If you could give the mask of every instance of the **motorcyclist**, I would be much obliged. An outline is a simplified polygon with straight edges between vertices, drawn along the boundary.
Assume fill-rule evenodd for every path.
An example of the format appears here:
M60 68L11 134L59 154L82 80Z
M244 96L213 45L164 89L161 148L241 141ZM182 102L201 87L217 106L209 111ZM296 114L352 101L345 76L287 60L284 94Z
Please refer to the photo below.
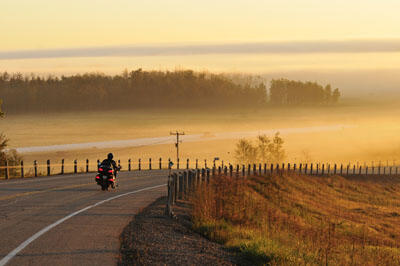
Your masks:
M107 155L107 159L103 160L101 164L102 165L106 166L113 169L114 171L114 177L116 180L117 176L117 171L121 170L120 169L120 167L118 167L116 163L113 159L113 155L114 154L110 153ZM114 183L113 181L112 186L114 189Z

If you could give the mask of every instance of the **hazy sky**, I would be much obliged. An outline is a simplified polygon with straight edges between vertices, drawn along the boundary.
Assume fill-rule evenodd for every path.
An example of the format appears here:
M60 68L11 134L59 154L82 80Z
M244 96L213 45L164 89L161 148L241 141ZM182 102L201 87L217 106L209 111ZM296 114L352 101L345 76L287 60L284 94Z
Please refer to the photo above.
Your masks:
M400 69L400 29L400 0L336 0L332 1L312 0L156 0L146 1L124 0L0 0L0 71L45 72L57 73L62 72L100 71L111 72L125 68L141 67L158 69L178 67L224 71L270 71L316 69ZM166 45L175 52L154 53L154 47L162 48ZM147 53L143 54L120 52L128 48L132 50L139 48ZM225 48L237 47L227 54ZM113 53L101 53L105 48ZM72 52L73 56L68 55L66 51Z

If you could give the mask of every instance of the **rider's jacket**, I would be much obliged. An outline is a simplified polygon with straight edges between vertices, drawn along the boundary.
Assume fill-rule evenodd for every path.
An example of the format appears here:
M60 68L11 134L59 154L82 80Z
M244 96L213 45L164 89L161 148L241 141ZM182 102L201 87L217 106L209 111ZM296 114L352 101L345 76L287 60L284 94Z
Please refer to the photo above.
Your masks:
M118 168L115 161L111 159L112 160L108 159L106 159L102 161L101 165L107 166L114 169L114 170L118 169Z

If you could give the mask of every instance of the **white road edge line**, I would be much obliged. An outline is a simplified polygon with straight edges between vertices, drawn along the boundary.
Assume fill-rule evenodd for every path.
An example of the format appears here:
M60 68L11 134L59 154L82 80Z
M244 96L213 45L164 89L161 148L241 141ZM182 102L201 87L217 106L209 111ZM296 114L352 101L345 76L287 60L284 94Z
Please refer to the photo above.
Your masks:
M100 205L104 203L124 196L137 193L140 192L157 188L164 186L166 186L166 184L161 184L163 185L159 185L145 188L118 195L98 202L92 205L86 207L82 209L70 214L48 226L44 228L32 236L21 244L16 248L13 250L2 259L0 261L0 266L4 266L5 265L14 257L27 246L41 236L53 228L67 220L87 210Z

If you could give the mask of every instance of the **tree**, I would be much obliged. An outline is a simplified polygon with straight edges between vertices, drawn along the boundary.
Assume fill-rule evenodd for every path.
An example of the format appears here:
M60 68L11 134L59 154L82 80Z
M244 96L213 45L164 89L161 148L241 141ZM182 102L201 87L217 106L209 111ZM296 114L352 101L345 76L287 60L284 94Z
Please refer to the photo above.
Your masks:
M338 102L341 95L341 94L338 88L337 88L333 91L332 98L333 103L337 103Z
M245 139L241 139L236 145L235 154L235 158L238 163L245 164L252 164L258 162L263 162L280 163L284 160L286 155L283 147L284 141L279 132L277 132L274 136L272 140L266 135L259 135L257 138L257 144L255 145L250 141Z
M238 162L246 164L250 164L256 162L257 158L257 148L253 146L251 142L245 139L240 139L238 143L236 145L235 154L235 158Z
M3 117L4 115L4 113L3 113L1 108L2 102L1 98L0 101L0 117Z

